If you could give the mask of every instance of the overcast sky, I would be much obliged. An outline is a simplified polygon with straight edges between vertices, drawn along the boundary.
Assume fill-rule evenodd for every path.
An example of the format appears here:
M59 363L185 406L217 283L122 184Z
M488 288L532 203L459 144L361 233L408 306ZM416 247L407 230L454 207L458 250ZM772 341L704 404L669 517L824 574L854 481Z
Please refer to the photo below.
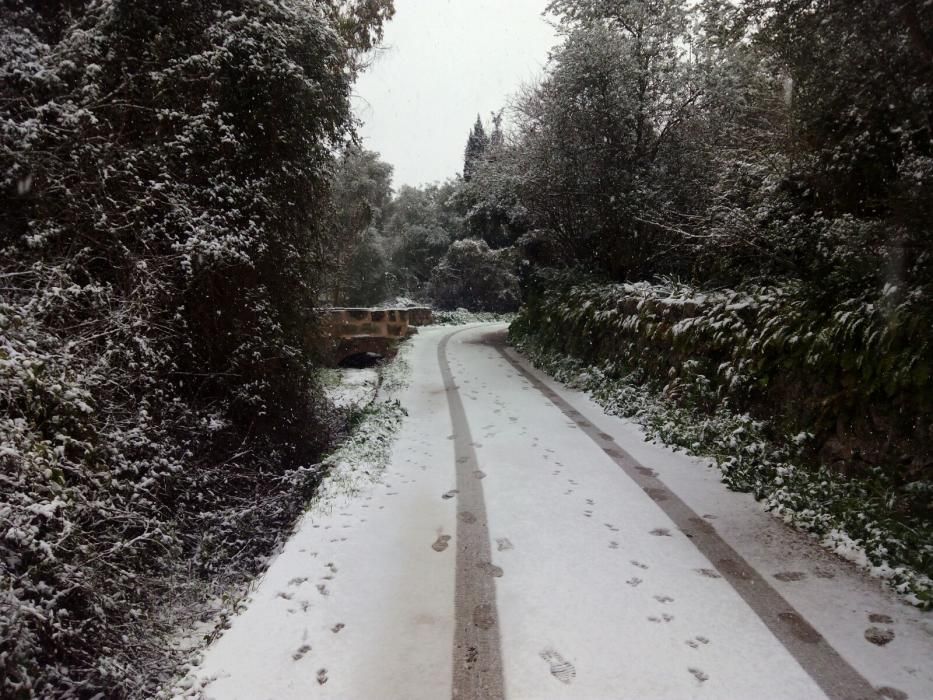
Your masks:
M508 98L523 84L534 80L542 71L555 38L553 29L541 15L548 0L396 0L396 15L386 28L384 46L372 67L361 77L355 88L357 116L364 122L361 132L366 148L380 152L383 159L394 166L393 186L397 190L402 184L417 185L443 180L462 170L463 149L478 112L488 124L489 113L504 106Z

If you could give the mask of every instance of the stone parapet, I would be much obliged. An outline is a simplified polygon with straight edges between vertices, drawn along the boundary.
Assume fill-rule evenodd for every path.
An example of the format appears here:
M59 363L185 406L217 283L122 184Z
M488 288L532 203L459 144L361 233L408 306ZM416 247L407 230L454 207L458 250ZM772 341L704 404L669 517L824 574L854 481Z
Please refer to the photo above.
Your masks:
M332 337L341 338L360 336L379 336L393 338L407 337L414 331L413 327L427 325L432 322L432 310L427 308L383 309L357 308L327 308L316 310L322 320L323 330Z
M433 314L431 308L395 308L397 309L343 308L323 308L314 310L321 322L321 329L326 337L329 360L335 364L354 354L373 353L386 357L393 355L398 341L417 332L417 327L432 324Z

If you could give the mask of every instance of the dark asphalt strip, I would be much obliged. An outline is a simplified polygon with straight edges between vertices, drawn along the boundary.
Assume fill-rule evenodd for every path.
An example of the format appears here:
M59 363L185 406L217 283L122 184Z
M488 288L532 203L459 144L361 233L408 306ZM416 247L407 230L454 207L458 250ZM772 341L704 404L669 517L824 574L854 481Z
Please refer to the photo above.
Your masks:
M599 430L565 400L531 373L506 351L501 332L486 336L486 340L524 377L603 450L659 507L709 560L831 700L871 700L879 697L878 693L866 679L842 657L778 592L727 543L716 532L712 525L697 514L648 469L617 445L611 436Z
M500 700L505 697L494 579L491 574L491 552L482 482L478 475L479 467L463 404L450 369L446 351L449 341L458 331L445 336L439 343L437 353L450 411L454 446L457 489L456 573L455 582L455 622L452 696L458 700Z

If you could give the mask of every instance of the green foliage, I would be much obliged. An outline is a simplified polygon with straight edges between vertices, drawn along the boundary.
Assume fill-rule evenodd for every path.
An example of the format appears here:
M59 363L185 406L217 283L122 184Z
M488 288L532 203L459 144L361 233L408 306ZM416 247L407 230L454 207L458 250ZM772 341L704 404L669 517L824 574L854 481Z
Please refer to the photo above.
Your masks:
M335 211L327 247L324 253L329 301L336 305L363 305L376 303L385 297L386 252L379 231L385 211L391 199L391 184L392 166L380 160L379 154L351 145L340 156L331 184Z
M590 0L554 0L548 8L559 16L562 37L539 84L520 93L514 102L515 131L475 165L463 194L471 227L495 247L514 240L533 266L578 267L618 282L674 276L708 287L799 280L819 289L831 305L889 285L930 293L933 138L930 121L933 75L926 69L933 51L931 6L909 0L892 5L882 0L860 3L857 8L829 1L755 0L740 4L711 0L689 5L681 0L629 0L607 3Z
M638 369L647 381L670 396L692 395L693 403L711 411L720 404L769 417L771 423L785 432L813 432L817 445L833 447L837 441L860 445L857 452L845 458L844 471L856 471L882 463L896 463L905 478L927 477L933 394L929 369L933 356L927 330L932 317L921 293L900 296L892 287L877 299L867 295L826 307L813 299L813 292L805 286L759 287L705 293L684 284L616 284L578 283L574 276L553 275L539 281L524 310L519 328L532 328L543 343L589 362L611 361L630 372Z
M386 243L376 228L369 228L353 248L352 255L346 263L344 289L341 299L343 304L353 307L367 307L388 298L391 290L389 265L390 261L385 251Z

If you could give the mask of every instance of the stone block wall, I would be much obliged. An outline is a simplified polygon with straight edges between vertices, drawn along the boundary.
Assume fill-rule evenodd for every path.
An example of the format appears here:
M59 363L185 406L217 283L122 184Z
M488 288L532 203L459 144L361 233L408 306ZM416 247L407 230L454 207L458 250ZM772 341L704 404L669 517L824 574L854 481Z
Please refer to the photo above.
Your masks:
M415 331L412 327L431 324L433 312L428 308L394 309L346 308L318 309L322 317L325 332L330 336L342 338L362 336L375 336L391 338L403 338Z
M433 322L433 313L431 308L425 307L418 307L404 310L407 312L409 320L409 324L413 326L422 326L431 325Z

